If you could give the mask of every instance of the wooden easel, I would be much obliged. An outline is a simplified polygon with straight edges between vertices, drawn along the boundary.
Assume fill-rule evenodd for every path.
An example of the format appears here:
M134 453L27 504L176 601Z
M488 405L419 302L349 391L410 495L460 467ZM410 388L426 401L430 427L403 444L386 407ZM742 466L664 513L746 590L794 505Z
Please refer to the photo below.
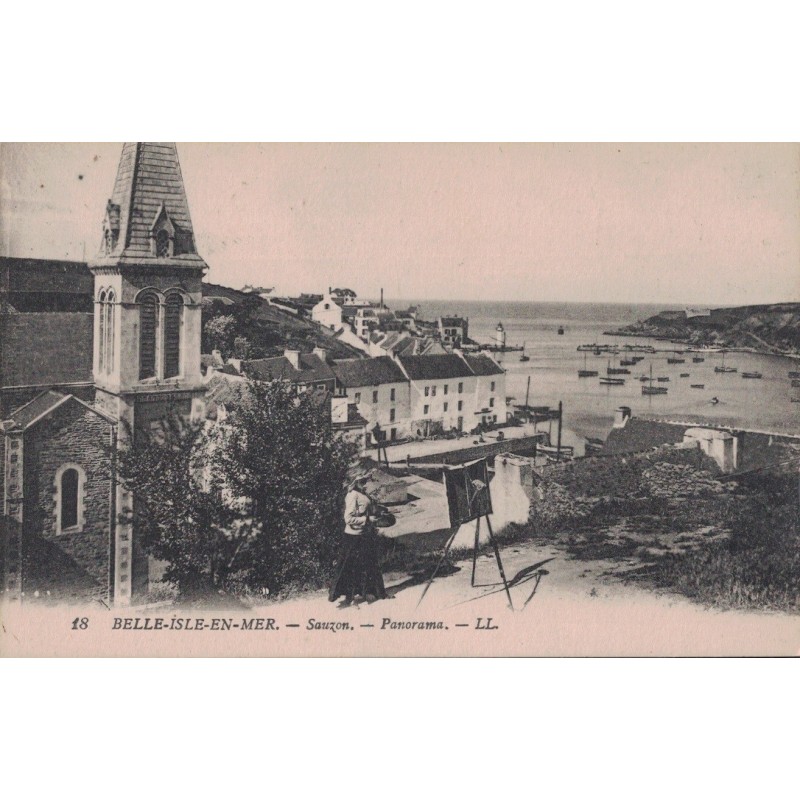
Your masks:
M494 537L489 515L484 515L487 527L489 541L492 547L499 571L508 600L508 606L513 611L514 609L509 587L505 574L497 544ZM445 559L461 526L460 524L455 526L450 535L440 558L417 603L418 608L437 574ZM479 547L479 538L481 517L477 516L476 523L472 559L471 587L475 587L476 566ZM480 586L486 586L489 584L481 584Z

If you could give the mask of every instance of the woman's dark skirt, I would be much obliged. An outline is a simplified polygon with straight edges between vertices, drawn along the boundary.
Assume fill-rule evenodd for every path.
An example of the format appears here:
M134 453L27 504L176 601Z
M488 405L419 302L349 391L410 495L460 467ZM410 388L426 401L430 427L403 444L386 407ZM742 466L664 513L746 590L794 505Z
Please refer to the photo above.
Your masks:
M358 535L341 533L339 558L334 579L329 594L329 601L334 602L342 596L348 601L352 601L355 596L359 595L366 598L368 594L382 600L387 597L379 564L378 549L379 545L377 536L373 531Z

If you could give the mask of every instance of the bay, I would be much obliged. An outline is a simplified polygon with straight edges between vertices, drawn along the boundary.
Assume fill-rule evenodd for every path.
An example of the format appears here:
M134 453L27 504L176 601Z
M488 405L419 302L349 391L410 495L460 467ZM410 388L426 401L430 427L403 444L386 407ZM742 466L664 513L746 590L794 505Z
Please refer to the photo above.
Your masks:
M616 408L629 405L634 415L689 422L700 422L780 433L800 434L800 403L790 403L790 396L800 396L800 390L792 389L787 371L800 368L795 359L751 353L727 353L725 364L739 369L734 373L714 373L714 367L722 363L721 353L704 354L705 362L694 365L691 352L681 356L687 363L667 364L667 357L675 357L674 352L659 352L634 365L623 386L602 386L597 378L578 378L578 370L584 367L584 354L576 349L581 344L647 344L664 351L681 346L644 338L604 336L605 332L680 306L535 302L423 301L395 300L391 306L398 309L417 304L420 318L433 320L442 315L459 315L469 318L469 336L480 342L492 342L498 322L504 325L508 345L523 345L530 361L521 363L519 351L494 355L507 371L507 393L518 403L524 403L528 376L531 380L529 404L554 406L563 401L565 424L581 436L605 438L612 425ZM669 378L667 395L642 396L639 375L649 375L651 363L654 375ZM586 366L604 375L610 357L587 354ZM742 371L762 372L761 380L743 379ZM704 389L692 389L689 384L704 384Z

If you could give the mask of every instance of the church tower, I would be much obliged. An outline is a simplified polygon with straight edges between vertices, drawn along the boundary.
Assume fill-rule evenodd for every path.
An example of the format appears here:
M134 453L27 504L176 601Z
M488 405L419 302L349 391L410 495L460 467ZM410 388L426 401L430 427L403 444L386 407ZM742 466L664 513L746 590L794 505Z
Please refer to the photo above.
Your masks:
M132 143L124 143L112 195L105 208L100 252L88 265L94 276L94 343L93 368L97 407L119 421L120 445L127 433L146 432L172 412L195 420L203 415L203 388L200 366L201 342L202 277L208 266L197 252L191 219L175 143ZM146 591L149 577L146 557L135 547L134 534L129 525L117 524L115 552L115 603L124 604L139 592ZM120 489L116 508L129 508L132 500Z

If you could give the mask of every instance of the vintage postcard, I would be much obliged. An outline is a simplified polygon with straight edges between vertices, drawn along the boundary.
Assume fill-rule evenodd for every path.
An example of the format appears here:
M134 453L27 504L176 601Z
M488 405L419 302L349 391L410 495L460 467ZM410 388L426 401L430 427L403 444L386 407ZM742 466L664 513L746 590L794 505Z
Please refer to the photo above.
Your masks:
M790 144L228 144L129 142L122 144L0 143L0 656L604 656L797 655L800 640L800 146Z

